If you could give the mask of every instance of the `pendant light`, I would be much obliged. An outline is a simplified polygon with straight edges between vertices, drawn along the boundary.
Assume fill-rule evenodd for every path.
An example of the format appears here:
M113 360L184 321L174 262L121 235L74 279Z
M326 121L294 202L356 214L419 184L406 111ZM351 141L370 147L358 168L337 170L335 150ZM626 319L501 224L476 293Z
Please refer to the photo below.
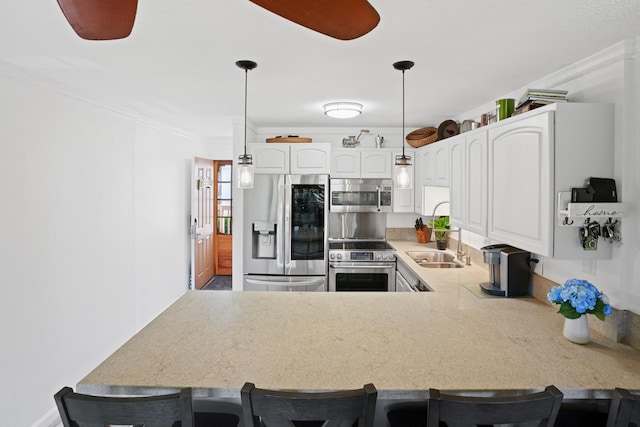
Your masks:
M404 189L412 188L413 181L412 177L413 173L410 156L405 155L405 98L404 75L405 71L410 69L414 66L414 62L410 61L400 61L393 64L394 69L402 71L402 150L402 154L395 157L395 174L396 178L395 183L395 188Z
M245 86L244 109L244 154L239 156L237 167L237 184L239 189L246 189L253 188L254 176L254 169L251 155L247 154L247 89L248 71L257 67L257 63L249 60L241 60L236 62L236 66L245 70Z

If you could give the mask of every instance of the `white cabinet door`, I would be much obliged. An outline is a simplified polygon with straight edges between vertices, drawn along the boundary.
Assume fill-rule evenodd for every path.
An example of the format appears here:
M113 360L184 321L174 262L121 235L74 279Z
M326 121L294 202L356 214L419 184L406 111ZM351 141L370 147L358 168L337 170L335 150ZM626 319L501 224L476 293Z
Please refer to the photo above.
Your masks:
M420 149L423 150L420 161L421 163L422 177L421 175L422 186L435 186L435 182L434 178L435 172L435 160L434 145L432 144Z
M247 150L253 157L254 170L256 174L288 174L290 169L289 166L289 144L271 143L256 143L247 145Z
M290 145L290 174L330 174L331 144L327 143L299 143Z
M428 180L427 175L432 177L432 173L427 173L433 170L433 151L427 146L415 150L414 155L414 203L415 205L414 212L420 214L422 213L423 203L423 187L427 185L433 186L433 179Z
M553 112L547 112L489 129L489 215L488 234L490 238L545 256L552 256L553 219L552 168L553 138L552 134Z
M330 152L331 144L325 143L298 143L294 144L280 143L255 143L247 145L248 153L253 156L253 161L256 174L329 174L330 170Z
M433 144L434 156L434 169L433 173L434 185L447 187L449 184L449 140L442 140L444 141L439 141Z
M482 236L487 236L487 222L488 210L487 206L488 192L488 139L486 131L481 131L465 137L465 172L466 174L464 182L464 223L463 228ZM453 181L453 173L449 176Z
M343 149L333 149L331 153L331 178L361 178L361 159L360 150L353 148L345 148Z
M449 184L450 196L450 224L457 226L483 236L487 236L487 188L488 154L487 131L476 131L469 135L461 135L450 138L450 179Z
M465 186L466 180L466 147L464 135L460 135L451 138L449 145L450 149L450 169L449 194L450 210L449 214L450 218L450 224L458 227L465 228L466 190Z
M393 193L393 212L415 212L415 190L414 192L415 182L411 182L410 188L402 189L394 188ZM414 150L405 149L405 155L410 156L414 170L416 169L415 156ZM396 168L393 166L393 176L394 186L397 179ZM395 162L395 156L402 155L402 151L392 152L392 158ZM413 175L411 178L415 179Z
M365 149L361 151L361 168L362 178L392 178L392 152L384 149Z

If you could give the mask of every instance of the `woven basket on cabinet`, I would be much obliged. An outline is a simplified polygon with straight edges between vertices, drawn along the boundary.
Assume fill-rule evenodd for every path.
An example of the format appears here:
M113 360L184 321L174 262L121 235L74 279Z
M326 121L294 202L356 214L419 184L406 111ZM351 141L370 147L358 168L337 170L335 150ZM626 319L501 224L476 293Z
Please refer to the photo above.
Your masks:
M437 132L437 128L433 127L426 127L424 128L418 129L410 133L406 136L406 140L409 145L414 148L418 148L436 141L438 137Z

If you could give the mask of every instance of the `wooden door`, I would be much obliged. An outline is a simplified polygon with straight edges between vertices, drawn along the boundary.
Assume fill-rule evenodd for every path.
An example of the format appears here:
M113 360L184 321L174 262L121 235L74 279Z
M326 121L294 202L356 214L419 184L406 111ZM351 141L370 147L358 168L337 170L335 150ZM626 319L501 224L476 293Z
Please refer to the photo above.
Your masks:
M194 283L196 289L202 289L206 283L214 276L214 244L213 233L214 215L213 211L214 207L214 161L201 158L195 158L194 163L192 185L193 189L192 210L192 224L194 235L193 242L194 246L193 250L194 256Z
M232 161L227 161L214 161L215 179L215 212L215 223L216 225L214 233L215 237L214 254L214 275L232 275Z

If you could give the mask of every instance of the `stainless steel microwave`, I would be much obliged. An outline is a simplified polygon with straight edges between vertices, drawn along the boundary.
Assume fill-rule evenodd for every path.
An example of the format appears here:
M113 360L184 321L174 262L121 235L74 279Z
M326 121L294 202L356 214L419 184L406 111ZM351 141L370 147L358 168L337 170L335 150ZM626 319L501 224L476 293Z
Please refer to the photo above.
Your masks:
M330 211L339 213L346 212L392 212L392 207L393 181L390 179L330 179Z

